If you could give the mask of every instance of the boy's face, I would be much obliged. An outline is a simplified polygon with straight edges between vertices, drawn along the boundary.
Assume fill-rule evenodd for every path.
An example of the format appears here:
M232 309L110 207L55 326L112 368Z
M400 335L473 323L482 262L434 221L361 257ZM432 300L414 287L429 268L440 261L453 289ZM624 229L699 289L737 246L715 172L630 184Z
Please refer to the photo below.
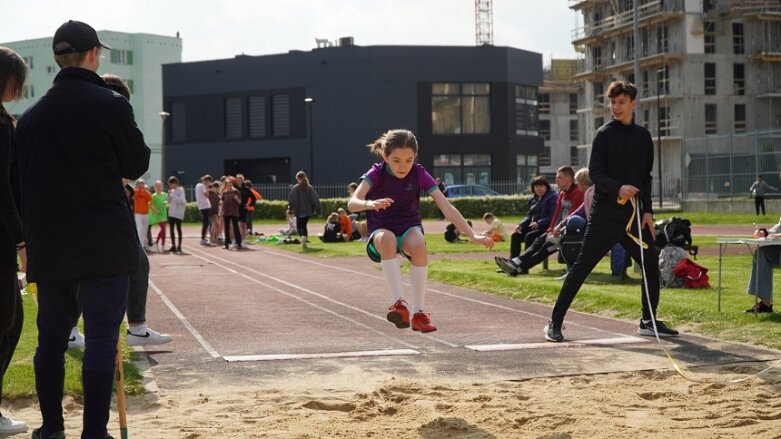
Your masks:
M629 96L623 93L610 99L610 106L612 117L625 125L631 125L632 121L632 116L637 104L636 100L631 100Z
M571 187L573 182L573 178L567 174L563 172L557 172L556 177L556 182L559 187L563 190L567 191Z
M383 158L388 165L395 176L400 179L404 178L410 171L415 160L416 154L412 148L396 148L386 157L383 153Z
M169 182L168 184L168 188L171 189L176 189L177 185L177 184L173 182Z

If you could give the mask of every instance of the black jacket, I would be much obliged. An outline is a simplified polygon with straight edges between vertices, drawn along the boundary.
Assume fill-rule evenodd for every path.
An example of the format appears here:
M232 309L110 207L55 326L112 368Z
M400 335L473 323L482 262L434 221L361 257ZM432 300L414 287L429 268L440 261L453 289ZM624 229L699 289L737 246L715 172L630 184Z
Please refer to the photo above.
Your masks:
M654 159L653 143L649 131L634 123L628 126L616 120L612 120L598 129L592 144L592 150L589 166L589 174L596 187L593 204L592 214L622 215L628 218L632 211L631 203L627 202L623 205L617 204L618 192L622 184L638 187L642 213L653 213L651 199L652 172Z
M14 163L15 159L13 135L13 129L10 122L0 116L0 273L7 274L16 273L17 267L16 254L16 245L24 240L22 225L18 210L19 197L18 184Z
M52 88L26 111L18 121L16 133L23 222L28 252L28 278L34 282L56 282L133 273L138 265L137 238L132 218L129 213L121 178L136 179L148 169L150 152L134 120L132 107L124 97L110 90L96 73L80 68L64 68L56 75Z

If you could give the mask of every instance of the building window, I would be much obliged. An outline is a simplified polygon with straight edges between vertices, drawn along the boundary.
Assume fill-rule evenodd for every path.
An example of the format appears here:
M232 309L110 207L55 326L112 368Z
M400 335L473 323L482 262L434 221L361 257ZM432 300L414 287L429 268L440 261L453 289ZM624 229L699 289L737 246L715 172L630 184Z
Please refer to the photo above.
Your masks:
M550 94L546 93L540 93L538 101L538 114L550 114Z
M572 146L571 148L570 146L570 165L573 166L578 166L579 164L579 158L578 149L576 146Z
M704 63L704 95L716 95L716 63Z
M186 140L186 104L182 102L171 102L170 133L169 139L170 138L172 142L182 142Z
M625 54L624 59L628 61L633 60L634 58L634 38L631 34L625 38Z
M271 100L272 106L272 135L276 137L290 136L290 114L289 95L273 95Z
M550 120L539 120L538 125L539 123L539 136L543 138L546 142L547 141L551 140L551 127Z
M735 133L746 133L746 104L734 104L734 129Z
M732 23L733 43L733 54L744 54L744 42L743 27L743 23Z
M538 162L539 166L550 166L551 164L551 148L549 147L545 147L543 152L538 155Z
M579 137L578 132L578 119L574 119L569 121L570 129L570 141L577 142Z
M517 169L516 176L516 182L521 187L528 186L534 177L538 175L538 165L539 163L537 155L524 155L520 154L516 156L516 165ZM548 152L548 162L550 162L550 149L546 148Z
M657 69L657 88L656 92L665 95L669 94L669 66L664 66L663 68Z
M34 60L32 56L26 56L28 57L23 57L23 60L24 62L30 70L34 69Z
M705 104L705 134L717 134L717 104Z
M490 83L434 83L432 87L432 134L490 134Z
M595 46L597 47L592 47L592 57L594 68L594 70L600 69L602 66L602 51L600 46Z
M702 3L702 9L703 13L706 13L713 9L714 0L703 0Z
M669 136L670 134L671 123L670 118L670 106L663 106L658 109L659 113L659 130L658 135L663 136Z
M592 84L594 96L594 100L595 104L605 106L604 86L602 82L595 82Z
M249 133L250 137L266 137L266 110L265 106L266 100L265 96L250 96L248 99L248 113Z
M570 93L569 96L569 113L572 114L577 114L578 106L578 95L575 93Z
M668 29L666 25L663 25L657 28L657 53L667 53L669 50L669 44Z
M133 51L129 50L114 49L109 52L111 53L110 57L111 63L123 65L133 65Z
M605 124L604 117L597 117L595 118L594 119L594 126L595 131L597 130Z
M521 135L538 136L538 112L537 87L522 85L515 85L515 92L516 116L516 135Z
M716 53L715 48L715 44L716 36L715 32L716 28L716 23L713 21L706 21L703 23L704 31L704 52L707 54L712 54Z
M441 154L434 157L433 175L441 178L447 185L456 184L490 184L491 180L491 156L487 154Z
M646 107L646 109L644 109L643 114L644 119L643 120L643 126L647 129L649 129L649 111Z
M46 73L48 74L52 74L56 72L56 67L51 65L50 65L46 67Z
M649 40L649 36L648 29L644 27L641 31L641 52L643 57L648 56L649 54L649 46L650 48Z
M238 97L234 97L225 99L224 106L225 130L225 138L239 138L243 137L242 110L242 98Z
M733 64L734 95L745 95L745 68L744 64L740 63Z
M651 95L649 87L650 86L649 79L649 74L648 70L643 70L642 73L642 92L641 96L649 96Z

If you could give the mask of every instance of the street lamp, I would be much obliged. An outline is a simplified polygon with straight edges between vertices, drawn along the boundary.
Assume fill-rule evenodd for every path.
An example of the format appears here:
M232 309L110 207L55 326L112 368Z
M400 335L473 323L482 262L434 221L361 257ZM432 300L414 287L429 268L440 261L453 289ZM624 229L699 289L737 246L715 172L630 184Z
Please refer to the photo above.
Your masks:
M657 135L658 139L657 144L658 169L659 191L659 208L662 209L663 199L662 167L661 126L661 107L662 79L665 72L665 68L659 68L657 71L657 78L658 82L657 91ZM669 121L669 113L667 117Z
M166 177L165 145L165 121L171 114L165 111L161 111L159 114L162 122L161 127L161 146L160 150L161 160L161 170L160 168L161 176L161 181L165 181Z
M312 107L314 100L312 97L305 97L304 101L307 107L308 124L309 146L309 154L310 162L309 177L312 181L314 178L314 161L313 142L312 119Z

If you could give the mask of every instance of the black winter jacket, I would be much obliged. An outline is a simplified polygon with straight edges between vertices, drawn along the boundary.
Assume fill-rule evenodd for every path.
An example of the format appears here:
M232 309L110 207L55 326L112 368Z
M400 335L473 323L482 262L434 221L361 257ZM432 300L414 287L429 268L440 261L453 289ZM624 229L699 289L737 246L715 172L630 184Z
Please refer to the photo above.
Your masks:
M18 209L19 198L18 183L14 164L15 156L13 137L13 129L10 122L0 116L0 273L7 274L16 273L17 267L16 254L16 245L24 240L23 231Z
M28 251L28 279L34 282L57 282L134 273L138 266L137 238L133 221L129 213L121 178L136 179L148 169L150 152L134 120L132 107L125 98L109 89L97 74L87 69L72 67L62 69L55 78L53 86L18 119L16 134L23 223Z

